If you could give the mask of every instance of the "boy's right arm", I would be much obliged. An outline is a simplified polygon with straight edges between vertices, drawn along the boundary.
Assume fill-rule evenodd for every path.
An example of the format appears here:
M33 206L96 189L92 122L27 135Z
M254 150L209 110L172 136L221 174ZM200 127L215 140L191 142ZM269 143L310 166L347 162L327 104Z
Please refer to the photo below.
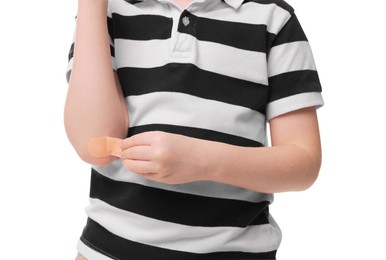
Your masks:
M93 138L101 136L111 136L121 138L125 138L127 134L128 124L128 117L123 94L116 74L113 70L111 59L109 37L106 19L108 0L78 0L78 4L77 25L75 37L73 64L65 106L64 115L64 122L67 135L71 143L81 158L88 163L96 165L105 165L110 163L116 158L110 157L97 159L91 156L88 152L88 142Z

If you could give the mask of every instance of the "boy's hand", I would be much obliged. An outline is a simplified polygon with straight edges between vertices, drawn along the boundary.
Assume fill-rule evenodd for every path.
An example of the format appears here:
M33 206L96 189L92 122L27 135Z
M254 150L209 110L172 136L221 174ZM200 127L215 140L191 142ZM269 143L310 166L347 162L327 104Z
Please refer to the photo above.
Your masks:
M181 184L205 179L204 174L206 171L202 153L201 146L201 140L180 135L155 131L142 133L123 140L122 145L122 158L123 164L127 169L144 177L159 182L173 184Z

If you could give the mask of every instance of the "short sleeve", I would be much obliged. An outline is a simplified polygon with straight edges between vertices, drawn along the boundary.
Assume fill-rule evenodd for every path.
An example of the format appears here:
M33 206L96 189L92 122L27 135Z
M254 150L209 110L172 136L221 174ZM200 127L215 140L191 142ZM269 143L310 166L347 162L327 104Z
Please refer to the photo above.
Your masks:
M107 23L110 41L110 48L112 64L114 70L116 70L115 59L115 53L114 38L114 34L112 18L110 11L108 11L107 18ZM73 65L74 47L76 31L75 30L73 39L68 55L68 62L66 74L66 78L67 82L69 82ZM76 22L76 17L75 19L75 24Z
M268 54L268 66L269 98L266 110L267 112L267 121L280 115L299 109L309 107L321 107L324 103L321 93L322 89L311 49L305 34L295 14L291 12L291 16L285 24L276 35L270 46Z

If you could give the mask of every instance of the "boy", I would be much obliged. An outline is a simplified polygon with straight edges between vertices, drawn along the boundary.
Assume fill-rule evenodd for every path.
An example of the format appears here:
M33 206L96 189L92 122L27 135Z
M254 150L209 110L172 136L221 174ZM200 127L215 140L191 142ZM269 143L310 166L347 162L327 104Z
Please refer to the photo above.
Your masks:
M74 44L70 54L69 87L65 110L65 126L70 141L81 158L92 165L90 205L87 209L88 221L78 244L79 259L274 259L281 240L281 231L267 210L273 199L272 193L307 189L316 180L321 162L321 151L316 109L323 105L321 88L309 45L293 10L288 4L280 0L148 0L140 1L118 0L78 0L77 26ZM88 151L88 141L101 136L120 137L121 158L110 156L94 158ZM270 124L272 147L267 147L266 134L266 121Z

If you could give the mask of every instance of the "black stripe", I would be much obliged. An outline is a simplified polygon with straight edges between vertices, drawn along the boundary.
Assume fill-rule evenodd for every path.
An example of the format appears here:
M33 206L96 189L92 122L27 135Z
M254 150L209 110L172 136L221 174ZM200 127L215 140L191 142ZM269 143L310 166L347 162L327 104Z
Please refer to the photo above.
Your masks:
M263 145L262 143L249 139L238 136L232 135L211 130L204 129L191 127L171 125L161 124L153 124L149 125L145 125L133 127L129 127L128 136L132 136L140 133L152 131L160 131L187 136L200 139L211 141L219 142L245 147L262 147Z
M175 63L171 63L164 66L155 68L122 68L118 69L118 73L124 92L125 96L146 94L159 91L163 91L185 93L207 99L210 99L249 108L262 113L265 113L268 95L268 87L264 85L202 70L194 65L190 64Z
M173 22L172 18L170 18L158 15L147 15L125 16L115 13L113 13L112 16L113 20L114 34L114 38L137 40L167 39L171 37L172 26Z
M299 41L307 41L307 38L296 16L297 15L292 15L292 16L286 24L281 30L271 44L270 44L272 47L286 43L294 42Z
M280 7L284 9L290 13L293 13L294 11L294 9L286 2L282 0L244 0L243 4L246 3L252 2L260 4L275 4Z
M110 52L112 57L115 57L115 50L114 46L110 45Z
M256 203L246 201L207 197L165 190L146 186L134 183L115 181L100 174L94 169L92 169L91 181L90 198L94 198L99 199L117 208L159 220L193 226L199 226L214 227L219 226L246 227L252 225L257 225L268 224L268 201Z
M114 37L114 29L112 19L113 18L107 17L107 20L108 32L111 40L113 41ZM110 50L112 58L113 57L115 57L115 50L114 46L110 45Z
M107 17L107 24L108 32L110 36L111 39L114 39L114 32L113 19L109 17Z
M252 51L267 53L267 38L270 33L267 32L267 26L262 24L261 25L224 21L199 17L192 14L185 10L182 14L179 22L178 31L182 33L186 33L191 35L202 41L206 41L218 43L241 49ZM183 19L188 19L189 24L184 24Z
M317 71L311 70L303 70L301 71L297 71L280 74L269 78L270 91L270 95L269 100L270 102L275 100L297 94L309 92L321 92L322 90Z
M74 52L74 43L72 43L69 51L68 57L68 61L69 61L73 58Z
M83 231L81 241L88 246L102 254L114 259L125 260L207 260L245 260L250 259L259 260L275 260L276 251L260 253L234 252L219 252L203 254L199 254L180 251L171 250L143 244L125 239L113 234L91 219L88 219L87 224Z
M124 0L127 2L134 5L138 3L140 3L144 1L142 0Z

